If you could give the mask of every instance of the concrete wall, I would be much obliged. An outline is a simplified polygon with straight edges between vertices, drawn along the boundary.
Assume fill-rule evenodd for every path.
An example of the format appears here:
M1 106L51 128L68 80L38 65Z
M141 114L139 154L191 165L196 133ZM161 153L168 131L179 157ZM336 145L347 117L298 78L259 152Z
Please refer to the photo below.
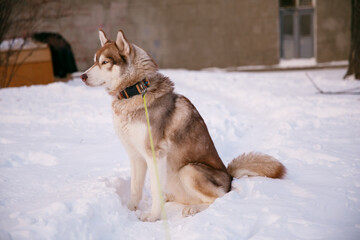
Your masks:
M351 0L317 0L316 3L316 58L317 62L325 62L343 60L347 60L350 52L350 36L351 14Z
M225 67L249 65L270 65L277 64L280 58L279 27L279 11L278 0L112 0L63 0L63 6L71 15L55 22L45 22L39 30L59 32L71 43L76 59L79 70L84 70L92 65L94 52L99 48L98 29L103 28L109 36L113 39L119 29L123 29L128 39L132 42L143 48L153 56L161 68L178 68L199 69L209 67ZM347 59L350 45L350 0L317 0L315 9L316 19L315 49L317 62L325 62Z
M60 32L71 44L80 70L84 70L92 64L94 51L99 47L98 30L102 26L108 35L114 38L118 29L123 29L128 39L149 52L157 62L161 68L178 68L199 69L209 67L224 67L246 65L266 65L277 64L279 60L278 19L278 0L221 0L116 0L106 0L102 1L88 0L74 0L70 2L73 15L53 23L45 23L40 30ZM69 4L69 0L63 0Z

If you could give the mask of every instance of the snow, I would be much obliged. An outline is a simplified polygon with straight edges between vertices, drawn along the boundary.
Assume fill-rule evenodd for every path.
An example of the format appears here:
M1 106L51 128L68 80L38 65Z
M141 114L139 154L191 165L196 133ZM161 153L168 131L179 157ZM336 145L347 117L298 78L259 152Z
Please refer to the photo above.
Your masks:
M314 57L312 58L306 58L300 59L302 58L290 59L281 59L278 65L282 67L290 67L307 66L315 66L317 63L315 58Z
M181 216L182 205L174 203L166 203L166 208L171 239L360 239L360 95L318 95L303 71L293 71L250 73L234 73L176 70L161 70L175 82L176 91L187 96L199 110L205 120L220 155L226 164L242 152L259 151L272 155L280 160L288 169L287 177L283 181L258 177L233 180L233 190L217 200L206 210L194 216L185 218ZM131 212L125 207L129 199L130 169L128 158L113 130L110 98L102 88L86 88L78 78L68 83L57 82L51 85L0 89L0 239L165 239L165 231L163 221L151 223L138 221L139 212L149 210L151 203L148 178L144 191L144 197L137 212ZM308 70L307 72L324 91L337 91L360 86L360 81L342 79L346 69Z
M24 39L22 38L13 38L15 39L5 40L1 42L0 43L0 51L8 51L9 49L14 50L25 49L23 50L29 49L42 48L46 48L47 46L46 44L38 42L33 41L31 38ZM25 44L24 42L25 40Z
M346 66L348 65L348 61L347 60L341 61L334 61L322 63L318 63L315 58L306 58L300 59L302 58L298 59L281 59L278 65L279 68L284 68L282 69L291 68L297 68L316 67L327 67Z
M321 63L317 62L315 58L298 58L294 59L281 59L279 63L274 65L248 65L244 66L230 67L226 69L210 68L204 69L208 71L224 72L224 70L233 71L261 71L284 70L293 70L323 68L333 68L335 67L340 68L348 66L348 60L338 61L334 61Z

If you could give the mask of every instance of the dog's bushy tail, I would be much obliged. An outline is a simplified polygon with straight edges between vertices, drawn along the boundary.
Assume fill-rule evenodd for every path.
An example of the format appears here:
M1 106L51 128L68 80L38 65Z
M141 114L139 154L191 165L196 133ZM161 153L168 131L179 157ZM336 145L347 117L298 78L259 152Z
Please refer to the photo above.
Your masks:
M286 173L286 169L283 164L273 157L262 153L251 152L247 154L244 153L231 161L227 168L228 173L232 176L236 178L240 178L246 176L262 176L272 178L283 178Z

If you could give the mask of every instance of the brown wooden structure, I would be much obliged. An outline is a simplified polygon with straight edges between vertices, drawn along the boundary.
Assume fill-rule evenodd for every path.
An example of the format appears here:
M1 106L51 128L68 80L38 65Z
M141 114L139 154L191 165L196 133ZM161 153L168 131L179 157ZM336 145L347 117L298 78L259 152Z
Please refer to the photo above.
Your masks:
M4 65L0 66L0 73L3 73L3 71L8 71L7 80L9 79L11 71L15 68L17 68L13 75L10 83L8 87L30 86L36 84L46 84L54 82L54 77L52 64L51 53L49 47L45 44L36 44L30 47L25 47L21 50L13 50L8 62L8 66L6 68ZM8 51L7 49L2 49L0 52L1 58L5 57Z

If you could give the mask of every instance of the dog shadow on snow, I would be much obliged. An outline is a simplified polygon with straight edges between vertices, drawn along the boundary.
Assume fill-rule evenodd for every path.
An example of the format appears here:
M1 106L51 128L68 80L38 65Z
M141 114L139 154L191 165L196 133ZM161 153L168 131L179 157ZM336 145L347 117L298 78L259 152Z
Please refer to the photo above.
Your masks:
M143 197L139 204L138 209L134 212L130 211L127 207L127 205L130 200L130 190L131 178L127 175L128 170L125 172L123 172L117 176L111 177L103 177L99 179L108 188L113 189L120 201L123 208L138 218L141 214L141 212L145 212L151 210L151 194L149 191L150 187L150 183L148 179L145 180L145 184L143 192ZM249 197L255 197L260 194L258 190L256 190L255 183L248 177L232 182L232 189L229 193L237 192L239 199L245 199ZM183 218L181 211L184 205L174 202L165 202L165 208L168 219L179 219ZM264 179L258 178L258 180L264 181Z
M125 174L120 174L124 176L108 177L102 177L98 180L105 184L105 186L114 190L120 201L122 206L130 213L134 213L137 218L140 218L141 212L145 212L151 210L151 194L149 190L150 188L150 183L148 179L146 179L143 191L143 197L138 206L137 211L133 212L128 209L127 205L130 200L130 193L131 195L130 188L131 180L130 176L126 176ZM183 218L181 212L184 205L174 202L165 202L165 209L167 214L167 218L170 219L179 218ZM126 171L129 172L130 170Z

